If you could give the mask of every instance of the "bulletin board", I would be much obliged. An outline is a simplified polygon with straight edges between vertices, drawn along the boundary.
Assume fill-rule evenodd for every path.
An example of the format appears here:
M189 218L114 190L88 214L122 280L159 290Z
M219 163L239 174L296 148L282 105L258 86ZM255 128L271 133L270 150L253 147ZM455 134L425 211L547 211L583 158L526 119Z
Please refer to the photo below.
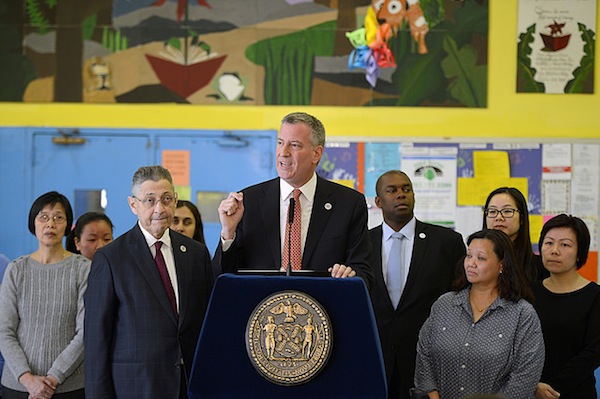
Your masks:
M564 213L576 215L586 222L592 237L589 260L580 272L589 280L598 281L598 237L600 209L598 188L600 184L600 141L558 142L516 142L421 142L417 141L389 142L377 141L333 142L327 144L317 172L321 176L353 188L365 194L369 207L369 228L382 223L381 211L375 206L375 184L378 177L387 170L399 169L407 173L412 180L415 192L415 215L419 220L452 228L461 233L465 240L472 233L481 229L483 217L483 206L489 193L498 187L509 186L518 188L528 200L532 246L538 252L537 243L543 223L557 214Z

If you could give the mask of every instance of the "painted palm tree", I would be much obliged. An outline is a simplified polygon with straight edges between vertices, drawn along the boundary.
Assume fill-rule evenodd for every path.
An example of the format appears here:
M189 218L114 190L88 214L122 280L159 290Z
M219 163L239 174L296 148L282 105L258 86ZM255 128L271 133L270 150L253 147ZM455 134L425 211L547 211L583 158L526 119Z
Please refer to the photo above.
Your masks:
M105 11L112 15L112 0L99 0L84 2L77 0L28 0L26 9L28 14L28 23L42 32L50 31L51 26L59 27L55 29L55 74L53 98L54 102L83 102L83 83L82 76L84 47L83 42L83 22L87 17ZM52 10L51 15L45 15L45 11Z

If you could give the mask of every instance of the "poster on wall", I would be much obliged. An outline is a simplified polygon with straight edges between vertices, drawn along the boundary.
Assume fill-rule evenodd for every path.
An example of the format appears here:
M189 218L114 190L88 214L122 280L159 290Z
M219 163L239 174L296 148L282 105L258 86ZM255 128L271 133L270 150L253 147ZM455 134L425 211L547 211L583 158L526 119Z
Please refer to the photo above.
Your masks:
M364 163L365 171L365 183L364 192L367 198L376 196L376 183L380 176L387 171L400 169L400 155L401 147L400 143L391 143L365 142L365 159Z
M465 107L482 108L487 106L488 16L489 0L205 0L86 0L86 8L72 13L81 0L0 0L0 10L5 9L4 21L19 21L13 29L0 30L0 39L8 51L0 54L12 62L4 64L3 75L12 77L0 91L0 101L100 103L168 103L210 105L410 106Z
M354 189L362 191L360 185L362 183L359 178L359 170L362 170L361 163L361 157L359 157L359 147L365 146L363 143L331 142L326 144L320 161L317 167L316 173L321 177L338 183Z
M599 186L600 168L599 159L600 161L600 145L596 144L573 144L573 172L571 198L571 213L583 217L598 217L597 213L600 203L600 190Z
M419 199L415 201L415 215L421 220L453 228L456 214L457 151L456 147L421 147L403 146L401 164L404 171L412 181L415 197Z
M382 213L375 203L375 184L379 176L389 170L401 170L409 176L413 184L415 195L415 215L419 220L452 228L462 234L464 239L482 228L483 208L489 193L500 187L510 186L519 189L527 199L530 232L534 252L538 253L537 241L544 223L558 213L570 213L582 218L588 226L591 236L590 252L587 263L579 272L592 281L598 281L598 208L600 144L569 144L561 143L547 144L520 142L516 143L506 142L490 143L378 142L338 143L334 142L327 145L317 171L320 176L338 181L351 187L354 181L359 181L353 187L365 194L368 208L368 227L372 228L384 222ZM361 178L366 183L360 184Z
M517 92L557 93L594 93L594 59L596 20L596 0L519 0L518 19L518 27Z
M457 212L461 217L457 221L457 229L466 237L470 234L480 229L482 225L483 207L489 194L497 188L508 186L518 188L527 199L530 227L532 237L538 237L543 223L541 183L542 155L541 145L534 143L497 143L493 144L477 143L464 143L459 145L458 163Z

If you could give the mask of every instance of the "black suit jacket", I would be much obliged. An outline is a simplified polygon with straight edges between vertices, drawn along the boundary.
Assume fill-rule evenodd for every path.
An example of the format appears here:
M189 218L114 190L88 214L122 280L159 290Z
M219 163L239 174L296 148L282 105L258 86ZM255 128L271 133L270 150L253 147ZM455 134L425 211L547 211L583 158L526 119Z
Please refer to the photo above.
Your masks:
M190 373L196 346L213 283L213 277L209 253L204 245L169 229L173 248L179 291L179 321L174 315L150 250L137 223L131 230L98 251L94 257L84 298L86 311L84 340L85 372L85 393L87 399L136 398L152 399L179 398L182 372Z
M408 278L398 306L394 311L387 291L382 270L382 225L369 230L370 239L373 246L370 261L374 276L374 282L370 293L377 321L388 381L390 388L395 384L400 384L404 397L408 398L408 391L413 385L417 342L420 329L429 314L431 305L442 294L449 291L451 283L454 278L457 265L466 253L461 234L450 229L421 222L416 220L414 244Z
M368 238L366 201L363 195L356 191L317 176L317 182L313 207L302 259L302 269L325 271L336 263L344 264L353 268L365 281L368 287L371 283L372 275L368 261L371 246ZM237 228L235 241L227 251L223 252L220 241L214 257L215 269L224 272L235 272L239 269L277 270L281 268L280 205L280 188L279 177L244 189L244 214Z

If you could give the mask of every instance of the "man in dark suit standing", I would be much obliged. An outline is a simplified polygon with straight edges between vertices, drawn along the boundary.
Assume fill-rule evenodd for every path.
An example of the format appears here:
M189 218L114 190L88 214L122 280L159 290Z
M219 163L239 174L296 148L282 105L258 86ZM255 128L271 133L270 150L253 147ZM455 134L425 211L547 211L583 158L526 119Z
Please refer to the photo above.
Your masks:
M369 233L373 248L370 259L374 275L374 283L370 293L377 321L388 382L389 398L410 398L409 390L413 385L417 341L420 329L429 314L432 303L442 294L449 290L455 274L456 266L465 254L465 246L460 234L450 229L421 222L413 216L415 200L412 183L406 174L397 170L391 170L380 176L376 184L376 204L383 212L384 223L370 230Z
M215 269L224 272L235 272L239 269L259 269L286 270L289 262L293 269L328 271L333 277L362 276L368 287L373 277L367 260L370 250L367 227L367 210L365 197L356 191L318 177L315 172L323 152L325 141L325 129L318 119L306 113L296 112L284 117L278 134L276 150L276 167L279 177L245 189L241 192L232 192L219 206L218 211L222 226L220 242L214 256ZM286 232L293 231L293 227L299 227L299 255L295 257L293 247ZM291 254L287 249L289 244L292 249Z
M132 194L128 199L129 205L139 222L129 231L96 253L92 263L87 290L84 296L86 313L84 342L85 370L85 394L87 399L136 398L142 399L187 398L187 381L190 373L196 346L213 283L213 275L208 251L204 245L169 229L172 222L177 198L169 171L160 166L140 167L133 176Z

